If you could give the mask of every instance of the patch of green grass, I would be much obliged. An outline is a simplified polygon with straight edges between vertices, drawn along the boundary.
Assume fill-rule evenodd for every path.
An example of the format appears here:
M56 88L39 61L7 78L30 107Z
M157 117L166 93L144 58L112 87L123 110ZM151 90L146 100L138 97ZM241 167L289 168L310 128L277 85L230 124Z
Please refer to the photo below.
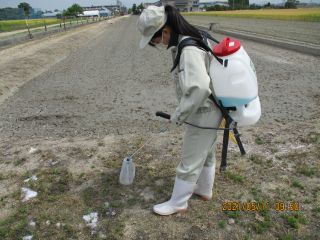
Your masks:
M222 220L221 219L218 223L219 228L224 229L226 225L226 221Z
M18 166L24 164L22 163L26 162L27 159L23 157L21 158L20 158L15 161L14 162L14 166Z
M315 214L318 219L320 216L320 206L315 207L313 208L314 216Z
M129 206L133 206L142 201L141 200L141 199L137 197L132 197L128 199L127 202Z
M243 240L250 240L250 236L249 235L245 235L243 238Z
M297 213L289 214L283 214L282 217L286 220L290 227L297 229L300 227L300 224L306 224L307 222L307 221L304 215L300 212L295 212Z
M100 155L97 155L98 160L103 163L103 166L109 168L113 169L117 168L117 169L121 168L121 166L122 162L120 157L118 155L107 158L108 157L98 154Z
M300 233L298 238L296 233L287 233L287 234L279 236L277 239L282 240L312 240L319 239L319 235L318 234L312 235L314 234L308 235L303 235Z
M85 177L85 173L83 172L79 174L78 178L81 179Z
M294 240L294 236L291 234L287 234L283 236L281 236L280 235L279 240Z
M271 153L275 154L275 153L279 152L279 149L275 147L271 147L270 149Z
M96 201L99 196L99 190L97 188L90 186L86 188L82 191L81 195L84 202L87 206L89 206Z
M254 163L257 164L261 165L263 162L261 156L255 155L250 155L249 159Z
M271 217L270 210L269 208L266 208L262 209L260 212L259 210L260 215L264 217L265 221L271 221Z
M312 196L315 200L316 199L320 196L320 187L316 187L312 189L311 188Z
M273 224L272 223L271 215L270 213L270 209L268 208L262 208L259 212L260 215L263 216L263 221L259 221L252 223L251 224L252 227L257 234L261 234L265 232L271 228Z
M77 197L70 195L69 190L70 181L72 180L71 175L67 170L54 168L52 169L38 170L37 173L38 181L29 181L27 184L31 189L38 192L38 196L27 202L20 202L20 190L14 193L12 197L18 200L14 213L0 223L0 239L22 239L23 236L32 235L36 239L52 239L52 236L58 237L54 239L77 239L78 230L76 221L81 218L80 212L84 205L80 202ZM36 223L36 228L30 228L29 224L30 216ZM33 173L29 172L21 176L21 181ZM59 229L55 224L59 222L62 224ZM50 221L51 225L46 226L45 221ZM24 186L26 184L21 182Z
M299 167L297 171L297 172L306 176L311 177L316 173L315 169L310 167L306 165L303 165Z
M38 178L38 180L29 182L30 188L40 194L38 196L39 200L45 200L59 198L60 195L65 193L69 190L70 186L70 182L72 178L71 174L65 169L61 168L51 168L53 169L48 169L41 171L37 174Z
M271 221L264 221L260 222L256 222L252 224L252 226L254 230L257 234L261 234L265 232L269 229L270 229L272 225Z
M0 181L7 179L6 178L4 174L2 173L0 173Z
M287 188L281 188L277 187L275 190L276 196L274 198L275 201L278 202L289 201L294 200L292 194L293 194L291 190Z
M298 180L294 180L292 183L292 187L303 189L304 189L304 188L300 182Z
M0 21L0 32L11 31L22 29L26 29L26 21L24 20L4 20ZM28 22L30 28L44 26L44 23L42 19L29 19ZM60 20L58 19L46 19L46 21L47 25L54 24L60 22Z
M0 20L0 32L5 32L18 30L23 29L27 29L26 26L26 22L23 18L22 20ZM46 18L45 20L41 19L29 19L28 22L30 29L39 27L43 27L44 29L45 23L47 26L55 24L59 24L61 21L60 19L54 18ZM76 23L77 21L77 19L73 18L75 19L66 19L65 23L68 24L70 24L70 20L72 23ZM81 23L81 21L82 20L78 19L78 23Z
M140 192L132 184L131 188L125 188L118 183L118 172L91 176L94 182L85 188L74 189L79 177L73 178L71 174L65 169L57 168L37 170L23 174L19 177L23 186L29 187L33 190L38 192L38 196L29 201L24 203L20 202L21 193L20 189L11 196L13 199L17 199L18 203L13 214L0 222L0 239L20 239L29 234L35 239L99 239L97 234L91 235L91 229L87 227L84 228L79 225L86 226L81 216L93 212L98 212L99 219L98 226L98 231L104 233L110 239L123 239L124 222L121 216L121 211L126 207L131 207L127 202L128 196L133 197L128 201L138 202ZM23 180L33 174L37 175L38 181L31 181L23 184ZM36 223L36 228L31 228L28 223L31 217ZM61 223L60 227L57 227L56 223ZM50 221L50 225L45 223Z
M121 218L121 214L122 210L126 207L131 207L136 204L139 200L139 194L134 184L130 186L130 188L123 186L118 183L118 171L113 173L102 173L95 181L94 186L90 186L82 191L81 196L87 208L87 211L83 213L86 214L93 211L97 211L99 216L99 227L100 225L99 231L105 232L108 237L107 239L122 239L124 227L125 227L123 220ZM113 210L116 214L115 216L107 215Z
M241 216L241 212L239 211L223 211L229 218L233 218L236 219L240 217Z
M320 213L320 207L315 207L314 210L315 212Z
M68 193L66 193L52 201L48 201L44 200L40 201L36 199L32 202L30 202L30 208L28 216L32 216L36 222L37 226L33 231L34 239L52 239L52 236L55 236L55 239L77 239L79 235L79 231L78 224L83 221L82 218L82 214L84 210L84 205L79 197ZM55 225L58 223L60 223L60 228ZM50 225L45 224L49 220ZM81 234L84 234L83 230Z
M20 204L19 205L15 213L7 218L7 219L0 221L0 239L22 239L23 236L30 234L30 232L28 229L28 224L27 220L28 212L27 206Z
M243 183L245 179L244 177L239 174L233 173L229 171L226 171L225 174L227 177L237 183Z
M313 200L308 198L307 198L302 202L305 204L309 204L313 203Z
M254 187L252 187L251 190L251 194L252 194L255 201L258 202L263 202L264 198L261 194L262 194L262 191L261 190Z
M291 227L298 229L299 225L298 227L298 219L291 216L287 217L286 219Z
M255 142L257 145L261 145L265 143L265 141L260 137L258 136L255 138Z
M105 146L105 144L103 140L104 139L100 139L97 144L99 148L100 147Z
M302 140L303 142L308 143L316 144L320 144L320 133L315 132L311 132L306 136L308 137L304 137Z
M123 239L124 230L125 226L125 223L119 220L114 222L112 223L114 224L107 224L107 227L105 228L108 233L109 239Z
M196 216L197 219L201 221L202 220L206 219L206 216L202 213L204 212L199 212Z

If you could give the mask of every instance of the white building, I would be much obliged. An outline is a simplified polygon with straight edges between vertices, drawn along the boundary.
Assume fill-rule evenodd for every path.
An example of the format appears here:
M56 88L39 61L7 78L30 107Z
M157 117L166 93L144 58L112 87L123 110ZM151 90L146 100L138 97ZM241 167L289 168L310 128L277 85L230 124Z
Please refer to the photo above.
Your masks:
M79 14L79 16L86 17L100 17L100 13L99 10L89 10L87 11L83 11L83 14Z
M63 13L59 11L57 12L51 12L43 13L42 16L44 18L53 18L58 17L56 16Z
M173 6L178 9L178 10L182 12L186 12L199 11L199 0L161 0L162 4L163 5L164 5L168 4Z
M101 17L102 16L108 16L112 15L116 12L118 12L123 8L118 5L98 5L100 6L95 6L81 7L85 10L83 11L94 11L98 10Z
M111 16L111 11L108 9L102 9L104 10L99 10L100 16Z
M146 8L151 5L157 6L170 5L174 6L176 8L180 11L182 12L199 11L199 0L159 0L159 1L151 3L145 3L143 4L145 8Z
M199 4L199 8L202 8L215 6L217 5L222 6L229 7L229 3L226 1L201 1Z

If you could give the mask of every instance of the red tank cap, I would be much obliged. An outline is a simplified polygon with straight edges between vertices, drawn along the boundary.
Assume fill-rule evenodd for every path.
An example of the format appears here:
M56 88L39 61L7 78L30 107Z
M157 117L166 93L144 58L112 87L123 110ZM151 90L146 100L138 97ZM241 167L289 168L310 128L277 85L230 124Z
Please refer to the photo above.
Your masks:
M241 45L241 43L236 39L231 39L227 37L228 38L225 38L218 44L214 46L213 51L216 56L220 56L221 57L230 55L234 53L240 49Z

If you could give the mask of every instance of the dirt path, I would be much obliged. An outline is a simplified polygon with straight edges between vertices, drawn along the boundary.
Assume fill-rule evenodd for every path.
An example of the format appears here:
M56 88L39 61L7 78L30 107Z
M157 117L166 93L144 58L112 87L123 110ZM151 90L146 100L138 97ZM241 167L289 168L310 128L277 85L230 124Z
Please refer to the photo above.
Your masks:
M35 61L40 64L39 68L43 74L24 85L13 99L2 105L3 118L5 118L5 112L9 111L7 120L1 121L2 135L7 136L13 136L18 138L47 137L67 137L83 135L112 134L136 132L142 128L147 133L153 124L149 119L155 119L154 114L156 108L166 110L174 107L174 90L168 87L170 83L169 73L163 71L168 65L168 56L152 49L143 52L139 50L136 44L139 37L135 31L135 21L128 19L114 23L112 26L99 25L101 33L93 38L87 32L83 32L88 38L86 44L82 47L69 43L78 48L68 49L70 53L68 57L52 67L47 71L41 67L45 64L46 58L49 54L43 48L43 62L40 54L32 55L33 59L25 61L23 57L18 60L25 64ZM14 78L18 75L28 76L28 73L33 74L34 68L30 68L29 72L16 73L8 66L2 65L8 76ZM158 58L147 59L148 54L154 54ZM29 69L17 67L17 71L25 71ZM55 53L56 60L61 59L61 55ZM124 21L129 25L128 29L124 26ZM78 35L74 35L74 39L78 39ZM12 83L8 77L7 82ZM59 42L55 45L58 49ZM18 124L13 119L18 120ZM12 104L15 106L13 111ZM16 61L10 63L15 64Z
M140 52L136 44L140 40L135 28L135 21L129 18L109 26L104 22L92 27L92 32L84 31L80 34L74 34L64 40L65 36L61 40L54 38L44 46L40 45L19 46L5 51L0 63L2 74L1 83L9 87L19 85L29 79L33 79L23 86L16 95L0 107L2 114L2 119L0 123L1 134L7 137L24 138L53 137L96 136L106 134L145 133L156 130L158 123L154 114L157 110L172 112L175 106L174 90L169 72L171 61L169 55L151 48ZM262 101L263 115L260 124L269 124L275 121L293 124L306 120L316 121L319 114L317 107L319 80L318 72L319 59L314 57L254 43L243 41L253 59L256 64L260 85L260 93ZM124 27L124 21L129 27ZM281 89L281 94L276 90Z
M86 44L93 39L92 36L98 36L103 32L100 31L117 20L115 19L75 29L73 29L66 33L57 33L55 35L21 44L5 49L1 49L0 68L1 73L0 80L0 103L2 102L16 91L21 85L45 71L55 64L68 56L73 51L81 46Z
M240 156L237 147L230 144L228 171L224 174L217 173L213 200L205 203L194 197L189 201L189 212L164 218L151 214L151 206L168 198L171 192L176 166L180 159L183 128L170 128L168 132L159 135L158 128L164 121L155 118L154 113L157 109L171 113L176 105L175 95L169 70L172 62L168 53L149 48L143 51L138 49L139 35L136 31L136 16L122 19L111 24L101 23L77 30L73 34L48 38L48 42L36 41L5 50L0 65L2 83L9 89L15 86L17 90L10 97L7 90L0 106L0 201L0 239L18 239L30 234L36 239L253 239L319 239L320 185L320 131L319 59L314 57L247 41L242 41L256 66L263 116L256 126L239 129L248 155ZM133 186L124 187L118 184L119 171L122 160L136 149L152 135L156 138L134 158L136 165L136 177ZM229 201L246 203L269 202L271 207L262 210L222 211L222 206ZM37 197L25 203L21 202L21 187L27 187L39 193ZM92 229L85 224L82 215L98 212L98 226ZM220 160L221 134L218 141L217 170ZM299 211L289 210L293 203L299 203ZM281 201L287 206L285 210L276 209ZM24 182L33 175L39 180Z

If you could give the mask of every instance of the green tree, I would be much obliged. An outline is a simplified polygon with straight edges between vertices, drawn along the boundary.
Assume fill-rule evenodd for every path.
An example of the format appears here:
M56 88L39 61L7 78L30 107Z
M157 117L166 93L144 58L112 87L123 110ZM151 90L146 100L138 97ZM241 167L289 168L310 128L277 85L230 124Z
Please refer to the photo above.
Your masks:
M67 10L63 10L62 12L62 16L65 17L66 17L70 16L70 12Z
M29 17L30 15L31 10L32 8L28 3L24 2L23 2L19 4L18 7L18 8L23 10L25 17Z
M297 6L299 3L299 1L295 0L287 0L284 7L287 8L297 8Z
M131 9L133 14L137 14L137 8L136 4L133 4L132 9Z
M271 6L272 6L270 2L269 2L263 6L265 7L263 8L271 8Z
M5 8L1 9L0 7L0 20L7 20L18 19L22 19L26 18L24 16L23 10L22 12L19 8Z
M137 7L138 14L139 14L143 11L144 7L142 3Z
M32 38L32 37L28 23L29 15L30 17L30 12L32 8L28 3L24 2L23 2L19 4L18 7L18 8L23 10L25 17L26 24L28 31L30 39Z
M228 0L228 3L230 7L230 9L234 10L239 9L245 9L249 7L249 0Z
M84 9L79 5L78 4L74 4L68 8L64 13L65 16L73 16L78 17L78 15L83 13Z

